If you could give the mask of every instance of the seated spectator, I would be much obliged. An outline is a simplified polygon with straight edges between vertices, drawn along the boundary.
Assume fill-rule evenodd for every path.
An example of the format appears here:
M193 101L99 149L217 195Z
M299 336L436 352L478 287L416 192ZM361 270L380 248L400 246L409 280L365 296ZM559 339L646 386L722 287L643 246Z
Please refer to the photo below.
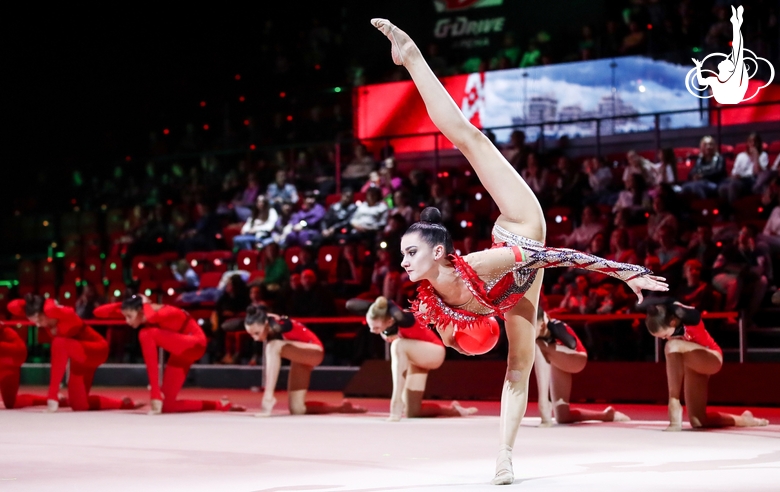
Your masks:
M587 247L594 236L599 233L603 233L603 225L599 220L600 212L595 206L589 205L583 209L581 217L581 225L574 229L570 235L563 236L565 246L572 249L583 250Z
M300 274L305 270L309 269L317 272L319 267L317 261L317 253L315 249L311 247L303 247L298 256L298 260L293 271Z
M342 188L340 201L331 205L320 223L321 229L321 235L324 241L329 242L335 240L342 240L346 238L350 225L350 221L357 207L354 201L354 194L351 188Z
M725 246L717 258L713 267L713 287L724 296L724 307L725 311L744 310L746 322L750 325L755 314L759 309L769 283L768 275L771 270L771 264L765 251L756 244L756 230L750 226L743 226L733 244Z
M628 187L628 179L630 175L641 175L648 188L654 188L658 183L658 176L653 163L640 155L634 150L629 150L626 155L628 164L624 170L622 179L626 187Z
M234 237L234 249L238 250L243 249L252 250L259 244L261 248L273 241L272 233L278 220L278 214L275 208L270 205L265 195L258 195L251 215L242 227L240 235Z
M257 365L259 355L262 344L252 341L247 332L243 329L238 328L244 326L244 316L233 317L225 321L221 325L225 332L225 354L231 356L226 360L232 363L239 363L245 356L249 358L248 365L253 366ZM249 284L249 306L261 307L267 310L268 306L262 296L262 290L259 284Z
M236 347L225 347L225 331L221 329L222 323L232 318L239 317L245 310L250 301L249 296L248 288L241 275L231 275L225 286L223 291L216 303L215 309L212 313L211 318L212 333L211 335L212 341L210 351L216 360L221 355L223 355L220 362L224 364L233 364L236 359Z
M383 178L379 171L372 171L369 175L368 179L362 187L360 191L363 193L367 192L368 189L373 188L378 188L380 191L383 197L387 196L391 194L393 190L392 183Z
M682 185L682 192L686 194L690 194L702 199L715 196L717 193L719 184L726 178L726 167L724 158L718 151L716 143L713 137L709 136L704 136L700 142L700 151L695 163L689 175L687 182Z
M293 226L292 217L294 213L294 204L290 202L284 202L281 206L276 223L272 232L272 236L273 242L280 245L284 244L288 235L292 232Z
M291 226L291 231L287 234L283 246L287 247L295 245L304 246L309 246L319 244L320 240L320 224L326 213L325 208L317 202L317 194L313 191L307 192L303 203L298 211L292 214L290 222Z
M751 133L747 139L747 149L737 155L732 170L731 176L719 185L718 190L722 203L727 206L743 196L750 194L757 183L757 179L768 169L768 155L762 148L763 143L760 137L757 133Z
M183 289L185 291L193 291L198 289L200 281L198 275L186 259L180 259L171 265L172 274L176 280L184 284Z
M596 203L610 203L610 197L612 190L613 175L605 160L594 157L585 160L584 165L585 172L588 176L588 181L591 191L590 196L592 197L591 202Z
M627 211L627 216L631 218L629 222L633 222L633 218L644 214L651 206L651 200L647 188L646 182L642 175L637 173L626 176L626 189L620 192L617 200L613 207L613 212L617 213L623 210Z
M418 168L414 168L409 173L409 190L412 198L411 202L420 205L420 208L423 208L430 198L430 190L431 190L426 172Z
M298 192L294 184L287 182L287 172L281 169L275 172L275 181L269 184L266 192L266 196L270 204L280 212L282 204L286 202L297 204L299 200Z
M335 271L335 280L334 290L339 298L349 298L357 296L363 289L367 283L366 281L368 265L365 258L360 257L356 243L348 243L341 249Z
M624 228L616 228L612 233L610 237L610 249L605 258L614 261L622 263L638 264L639 260L636 251L631 247L630 236L628 230Z
M584 196L588 187L588 180L586 175L581 171L579 167L566 156L560 156L557 161L558 178L553 189L553 204L561 206L567 206L573 209L575 213L581 209Z
M658 153L659 162L653 165L656 176L655 181L658 185L665 184L674 186L678 183L677 170L677 158L672 148L662 148Z
M451 200L440 183L439 182L435 182L430 185L430 191L429 198L427 202L427 206L432 206L438 208L441 213L443 226L450 227L454 218L453 211L453 205Z
M290 297L286 299L285 311L289 316L306 317L322 317L333 316L335 313L335 303L330 291L319 283L315 271L311 269L305 269L300 275L300 287L297 291L292 291Z
M548 314L564 314L568 313L581 314L592 313L595 309L593 299L590 295L590 285L586 276L580 275L575 278L574 285L569 284L565 294L558 307L548 310Z
M774 206L761 234L758 237L758 242L765 244L772 254L776 255L780 254L780 205Z
M264 295L270 292L276 292L286 284L289 278L290 273L286 262L284 258L280 253L280 249L277 243L270 243L263 251L264 277L262 283L264 290Z
M373 240L377 232L383 229L387 223L389 210L386 203L383 201L379 190L375 188L370 188L366 194L366 201L359 204L350 221L352 229L351 236L354 238L369 238Z
M247 181L247 185L241 194L233 202L235 213L239 221L246 221L251 215L257 198L260 194L260 185L255 174L252 173L248 175Z
M357 188L361 186L364 181L368 178L371 172L375 170L376 165L373 158L369 154L364 144L357 142L354 147L354 154L353 158L347 166L342 170L341 177L345 185Z
M702 265L697 259L691 259L684 262L683 271L684 283L678 287L674 293L674 297L684 304L693 307L703 312L713 312L720 309L720 294L714 290L710 284L702 280Z
M105 299L97 293L97 291L92 283L85 281L82 287L80 296L77 299L74 308L76 312L81 319L94 319L93 312L95 308L106 303Z
M675 229L669 225L665 225L660 227L657 233L657 238L659 246L655 249L654 254L660 261L660 270L655 274L667 277L668 282L674 286L681 275L682 265L685 259L686 249L677 244L677 234Z
M223 273L217 287L202 288L194 291L186 292L181 293L177 298L176 302L180 304L188 305L204 303L215 303L220 299L231 280L233 276L239 276L244 283L249 279L250 272L243 270L232 270Z
M712 226L708 224L700 224L692 235L688 247L687 258L694 259L698 261L702 266L702 272L705 279L710 280L712 276L712 266L720 253L720 249L713 239L713 235Z
M379 172L381 182L389 184L390 188L394 191L396 191L403 187L404 183L404 179L395 175L395 159L392 157L388 157L382 161Z
M527 156L525 165L521 172L522 177L529 186L540 201L548 202L549 198L548 193L549 175L548 171L540 164L536 153L531 152Z
M412 224L415 220L416 208L410 204L410 196L408 190L397 190L393 195L393 208L388 212L391 217L396 214L401 215L407 224Z
M215 249L216 245L216 237L221 231L219 219L210 206L203 202L196 204L196 210L198 218L191 226L184 231L180 237L178 249L181 256L193 251L210 251Z
M673 235L676 236L678 229L678 222L676 217L670 212L666 196L659 195L655 195L652 200L653 211L648 219L647 228L648 238L656 242L660 242L659 235L661 227L668 227L673 231Z

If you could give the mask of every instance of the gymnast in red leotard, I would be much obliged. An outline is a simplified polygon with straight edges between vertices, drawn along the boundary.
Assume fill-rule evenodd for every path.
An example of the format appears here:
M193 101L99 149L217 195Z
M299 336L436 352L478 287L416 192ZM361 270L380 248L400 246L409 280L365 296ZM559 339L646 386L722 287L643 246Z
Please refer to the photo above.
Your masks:
M584 346L572 328L559 320L550 319L545 311L540 306L537 318L538 329L536 342L537 346L534 368L538 390L538 405L543 427L551 427L553 414L558 425L592 420L607 422L631 420L624 414L617 411L611 406L602 411L570 408L570 401L572 382L572 375L581 372L587 364L587 352Z
M306 402L306 393L308 389L312 370L324 360L324 349L322 343L314 333L299 322L268 313L264 308L257 306L249 306L246 312L245 329L255 341L265 342L265 373L264 394L261 405L261 411L255 416L262 417L270 416L276 401L274 394L280 371L282 358L288 359L290 363L288 379L288 401L290 413L294 415L337 413L365 413L366 409L354 406L347 399L337 406L321 402Z
M393 62L406 68L421 96L432 121L442 133L468 160L488 193L496 203L500 212L493 229L493 248L461 257L455 253L449 233L441 224L441 215L435 207L424 210L420 222L412 225L402 239L403 266L412 281L419 282L418 298L412 309L424 324L434 326L440 333L445 344L467 354L485 353L497 340L487 319L497 316L504 318L509 346L508 365L502 394L500 444L493 484L511 484L514 480L511 458L513 445L527 404L528 382L535 352L537 306L542 282L542 269L553 267L577 267L603 273L624 280L641 301L642 289L668 291L665 279L651 275L649 270L638 266L614 262L574 250L545 247L546 225L542 208L532 190L487 137L467 119L431 70L413 40L404 32L385 19L372 19L371 23L391 41L391 55Z
M365 314L367 323L371 332L379 335L390 344L393 387L390 405L389 421L399 421L405 413L407 418L456 417L471 415L478 411L475 407L464 408L455 400L448 408L434 403L422 403L429 371L440 368L445 358L445 346L433 331L419 322L411 312L404 311L392 301L380 296L374 303L363 299L352 299L347 302L347 309L356 314Z
M133 409L137 407L133 400L126 397L121 400L89 394L96 369L105 362L108 356L108 345L105 339L79 317L72 308L61 306L51 299L44 300L41 296L28 294L25 298L12 301L8 306L9 312L20 317L26 316L35 325L48 331L52 338L50 379L47 399L48 411L55 412L59 407L58 389L66 370L67 361L71 361L68 385L68 396L70 407L75 411L121 409Z
M682 406L680 402L680 392L684 391L686 408L691 426L695 428L715 428L732 426L743 427L768 426L768 420L754 417L750 411L746 411L739 415L707 411L707 394L709 377L720 371L723 363L722 351L706 329L700 314L695 308L681 304L673 299L664 297L648 300L646 324L649 331L653 336L667 340L664 351L666 359L667 378L669 395L668 407L670 423L666 431L680 431L682 426Z
M190 366L204 355L207 342L204 332L198 324L187 312L173 306L148 303L142 296L132 295L122 302L100 306L94 310L95 317L106 318L124 318L129 326L140 330L138 335L151 389L150 414L192 412L212 410L227 411L245 411L243 407L235 405L224 399L220 401L200 400L178 400L178 395L186 379ZM162 348L171 354L164 369L162 388L159 383L158 348Z
M27 358L26 344L12 327L0 325L0 393L6 409L18 409L33 406L40 406L47 405L47 397L28 394L18 394L20 379L21 366ZM60 406L67 406L67 399L60 397Z

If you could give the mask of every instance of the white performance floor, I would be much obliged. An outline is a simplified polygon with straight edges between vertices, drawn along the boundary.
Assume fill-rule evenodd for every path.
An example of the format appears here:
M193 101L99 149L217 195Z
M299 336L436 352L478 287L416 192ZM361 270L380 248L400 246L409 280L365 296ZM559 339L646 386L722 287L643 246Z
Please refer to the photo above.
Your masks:
M286 416L286 396L281 392L275 416L257 419L252 413L207 413L148 416L144 410L44 414L40 408L0 411L0 491L259 491L368 492L393 491L496 491L489 481L493 475L498 429L498 402L477 402L481 414L469 418L405 420L397 423L385 422L388 400L353 400L371 410L365 415ZM586 424L540 428L535 406L531 405L518 437L514 454L515 482L509 489L532 491L742 491L780 491L780 409L752 408L756 416L769 418L772 425L763 428L665 433L665 407L645 405L615 405L636 420L623 424ZM231 400L259 408L259 394L230 390ZM92 393L148 398L147 393L138 389L95 389ZM217 398L226 391L184 390L182 396ZM312 393L308 399L336 402L341 398L337 393ZM31 389L42 394L43 388Z

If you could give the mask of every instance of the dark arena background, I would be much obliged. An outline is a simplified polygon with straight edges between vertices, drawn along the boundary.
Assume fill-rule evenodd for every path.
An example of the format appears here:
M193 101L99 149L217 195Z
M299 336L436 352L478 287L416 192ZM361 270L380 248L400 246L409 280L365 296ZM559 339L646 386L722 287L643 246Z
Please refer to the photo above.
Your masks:
M779 490L780 468L780 12L776 1L671 0L418 0L339 2L263 2L246 7L35 7L8 17L5 40L3 190L0 196L0 490L373 491L492 490L504 391L516 372L506 368L516 358L500 318L493 348L480 356L444 351L439 331L420 325L407 329L400 319L418 295L400 241L427 206L438 207L458 258L488 250L499 205L458 148L434 125L407 69L392 63L388 40L369 21L386 17L411 37L462 113L493 143L536 195L546 220L546 247L576 250L617 262L641 265L666 278L669 293L643 292L676 314L673 299L702 315L698 325L677 315L666 340L650 334L647 311L624 281L585 269L546 268L540 301L548 316L537 324L536 359L527 388L528 404L513 448L514 488L526 490L717 491ZM732 8L745 7L737 44L745 47L746 94L739 104L720 104L697 82L695 61L716 78L720 61L735 51ZM350 299L371 302L383 295L400 315L376 330ZM692 360L700 355L718 366L704 374Z

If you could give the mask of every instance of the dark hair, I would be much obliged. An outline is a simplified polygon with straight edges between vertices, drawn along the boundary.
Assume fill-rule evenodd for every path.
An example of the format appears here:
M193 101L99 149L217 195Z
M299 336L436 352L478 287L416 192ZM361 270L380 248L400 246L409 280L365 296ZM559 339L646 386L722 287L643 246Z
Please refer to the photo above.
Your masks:
M25 304L25 315L29 317L43 313L44 305L45 302L44 297L29 293L24 296Z
M244 322L245 325L250 325L258 323L263 324L268 320L268 316L266 310L259 306L249 305L246 310L246 314Z
M662 304L650 306L647 311L647 315L645 323L650 333L655 335L669 327L672 319L674 315L672 310L668 310L666 305Z
M138 311L143 308L143 299L140 295L136 294L132 294L124 299L121 306L121 310L131 310Z
M755 145L759 154L763 153L763 141L760 135L756 132L753 132L748 135L747 139L753 138L754 140Z
M448 230L441 224L442 220L442 215L438 208L434 207L426 207L422 212L420 216L420 221L413 224L407 229L406 234L415 232L419 233L423 240L432 247L442 244L447 255L454 253L454 248L451 236Z

